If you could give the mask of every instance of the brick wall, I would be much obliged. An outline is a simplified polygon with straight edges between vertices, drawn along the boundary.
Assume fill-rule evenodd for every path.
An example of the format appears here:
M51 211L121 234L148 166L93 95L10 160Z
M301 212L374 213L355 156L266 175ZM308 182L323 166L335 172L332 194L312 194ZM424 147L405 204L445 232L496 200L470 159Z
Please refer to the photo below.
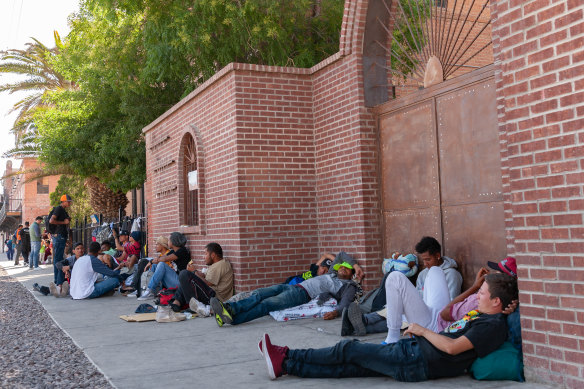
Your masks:
M54 191L58 183L60 176L50 176L43 179L43 183L49 186L47 193L38 193L37 180L26 182L28 175L25 173L24 178L21 182L23 186L23 192L22 224L28 220L31 224L37 216L47 216L51 209L49 194ZM20 169L25 171L39 167L38 161L34 158L24 158Z
M518 259L521 309L527 379L548 381L571 388L584 387L584 244L583 212L584 143L584 83L582 79L584 68L584 2L577 0L494 0L491 4L495 61L498 67L497 89L505 189L507 196L506 216L509 253Z

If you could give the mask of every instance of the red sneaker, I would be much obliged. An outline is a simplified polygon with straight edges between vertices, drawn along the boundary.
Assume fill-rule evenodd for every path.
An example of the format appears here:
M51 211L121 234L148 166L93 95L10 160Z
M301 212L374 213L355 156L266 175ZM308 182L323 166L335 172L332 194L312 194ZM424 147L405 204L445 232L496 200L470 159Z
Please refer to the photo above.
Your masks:
M264 334L263 337L262 348L264 356L266 360L268 371L269 377L273 380L283 375L283 363L286 356L286 352L288 351L288 347L284 347L272 345L269 338L268 334Z
M289 348L286 346L281 346L274 345L270 346L272 347L279 350L285 354L286 354ZM264 356L263 345L263 339L261 339L258 344L258 350L262 357Z

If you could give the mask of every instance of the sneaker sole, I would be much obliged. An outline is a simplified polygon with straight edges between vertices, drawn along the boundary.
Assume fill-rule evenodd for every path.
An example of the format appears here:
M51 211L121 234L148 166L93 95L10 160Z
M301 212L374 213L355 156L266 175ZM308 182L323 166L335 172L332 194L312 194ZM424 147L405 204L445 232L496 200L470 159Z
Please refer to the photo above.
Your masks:
M277 378L274 369L271 359L268 352L267 353L266 346L267 342L266 341L266 335L268 334L264 334L262 341L263 352L264 358L265 358L268 372L268 374L271 380L275 380Z
M356 304L351 304L348 308L348 314L349 320L353 326L354 330L354 336L362 336L366 335L366 329L364 324L362 320L361 312L359 306Z
M215 314L215 318L217 323L219 327L221 327L225 324L230 324L232 323L232 319L229 314L225 309L221 302L217 299L212 299L211 301L211 305Z

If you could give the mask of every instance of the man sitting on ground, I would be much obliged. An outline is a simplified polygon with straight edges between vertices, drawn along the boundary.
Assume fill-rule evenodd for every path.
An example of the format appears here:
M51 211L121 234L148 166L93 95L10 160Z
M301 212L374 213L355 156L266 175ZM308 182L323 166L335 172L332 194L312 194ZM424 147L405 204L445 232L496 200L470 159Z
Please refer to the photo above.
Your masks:
M208 267L205 273L195 269L194 261L190 261L186 269L179 272L179 286L177 291L174 296L174 300L171 306L173 310L178 311L185 305L188 304L191 310L195 311L201 316L210 316L210 311L209 306L211 297L216 297L222 302L227 300L233 296L233 271L230 262L223 258L223 250L219 244L213 242L205 245L205 263Z
M333 269L337 272L335 276L328 274L311 278L297 285L279 284L270 287L257 289L248 298L232 303L223 303L218 299L214 297L210 300L218 325L221 326L225 323L234 325L244 323L266 315L270 312L305 304L317 296L321 302L328 300L332 295L339 303L336 309L323 315L326 321L338 317L340 312L354 300L357 286L351 279L355 271L352 265L346 262L335 265Z
M136 264L140 256L140 231L135 231L131 234L125 230L120 230L119 237L114 228L112 231L115 239L116 249L123 253L116 259L119 264L118 268L126 267L130 274L133 270L134 264Z
M455 297L459 295L462 283L462 276L456 269L458 264L452 259L441 255L441 244L433 237L424 237L415 245L415 250L419 259L424 263L425 268L419 274L417 279L416 288L423 303L430 307L435 307L439 310ZM379 333L387 331L388 325L386 320L388 307L379 311L365 314L363 320L366 325L360 325L361 312L357 304L349 306L343 317L345 325L341 329L341 336L353 335L362 336L366 333ZM395 281L398 277L392 273L387 276L385 284L385 293L387 297L387 286ZM431 282L437 278L427 277L431 270L442 273L441 279L436 282ZM348 330L350 326L346 325L348 320L355 322L354 333ZM419 305L424 312L427 310ZM430 324L426 322L426 327ZM407 289L411 291L412 287Z
M96 242L92 242L89 247L88 254L78 259L75 264L72 271L71 278L70 293L73 299L96 298L112 291L119 286L122 279L118 270L114 271L109 268L97 258L100 250L100 244ZM100 274L107 277L103 281L97 282L98 277Z
M512 300L517 299L518 292L516 279L506 274L488 274L478 293L478 311L471 311L462 319L458 321L439 334L416 323L412 323L405 332L413 338L400 340L391 344L383 345L360 342L356 340L344 340L332 347L320 349L304 349L291 350L287 347L272 345L268 335L264 334L260 347L266 361L270 378L274 379L285 374L295 375L300 377L327 378L382 376L389 376L399 381L422 381L443 377L452 377L464 374L478 357L484 357L501 346L507 338L507 327L506 316L501 312Z

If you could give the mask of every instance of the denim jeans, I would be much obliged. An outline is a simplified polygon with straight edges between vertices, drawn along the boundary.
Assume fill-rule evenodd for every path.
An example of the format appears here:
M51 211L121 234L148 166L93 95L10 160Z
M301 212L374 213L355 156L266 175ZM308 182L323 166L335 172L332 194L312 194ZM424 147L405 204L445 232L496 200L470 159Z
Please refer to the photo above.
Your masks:
M14 251L15 250L11 247L8 247L7 252L6 250L7 256L7 260L9 261L13 259Z
M56 267L56 263L62 261L64 258L64 251L66 243L66 239L61 236L57 235L53 237L53 259L54 277L54 281L56 285L61 285L64 280L64 274Z
M94 291L87 297L90 299L96 298L101 296L109 291L113 290L116 287L120 285L119 279L112 277L109 278L107 278L100 282L96 282L94 285Z
M161 282L163 287L170 288L175 288L179 286L179 281L178 274L169 266L160 262L159 264L154 264L155 270L153 275L149 283L148 287L150 290L154 290L158 288Z
M32 268L38 268L39 264L39 255L40 251L41 243L40 241L35 241L31 242L31 250L29 258L29 267Z
M310 301L310 297L306 291L301 287L284 284L279 284L270 287L262 288L255 290L248 298L229 304L234 315L232 325L244 323L266 315L270 312L288 308L304 304Z
M387 332L388 328L387 327L387 323L386 318L380 315L376 312L373 312L362 315L362 316L366 329L366 333L380 333Z
M284 367L288 374L301 377L322 378L364 377L375 376L389 376L399 381L414 382L427 380L427 366L416 339L403 339L396 343L385 345L361 342L356 340L344 340L329 348L288 350L288 360Z

